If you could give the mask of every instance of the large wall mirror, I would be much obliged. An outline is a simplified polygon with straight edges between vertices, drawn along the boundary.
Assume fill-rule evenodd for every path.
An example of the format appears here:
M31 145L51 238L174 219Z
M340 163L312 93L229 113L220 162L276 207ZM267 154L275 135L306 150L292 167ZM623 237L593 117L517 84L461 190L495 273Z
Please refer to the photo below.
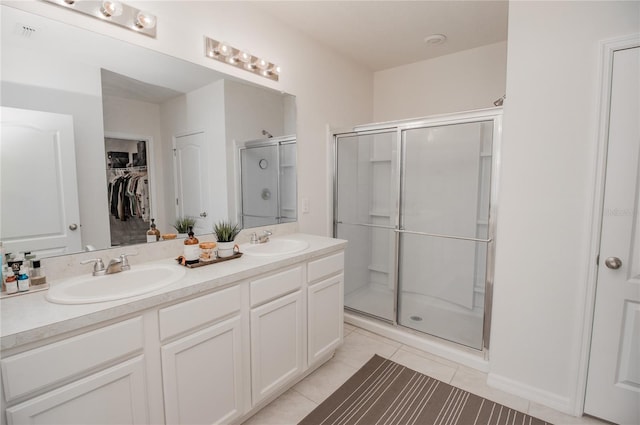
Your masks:
M210 233L214 223L222 219L242 221L239 147L248 141L284 137L295 142L296 122L295 97L239 80L199 65L26 12L1 5L1 104L2 108L0 237L7 252L17 253L27 251L46 256L145 242L152 218L161 233L178 233L173 226L179 218L193 219L195 234ZM295 173L287 172L288 185L295 187ZM265 222L244 220L245 228ZM294 200L291 217L296 217Z

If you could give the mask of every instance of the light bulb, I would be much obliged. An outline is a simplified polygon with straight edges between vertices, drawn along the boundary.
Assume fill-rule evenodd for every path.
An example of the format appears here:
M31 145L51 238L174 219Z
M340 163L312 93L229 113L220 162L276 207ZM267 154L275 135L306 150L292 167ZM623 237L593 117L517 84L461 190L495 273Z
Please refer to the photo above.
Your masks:
M75 2L75 0L64 0L64 3L68 5L73 5Z
M227 56L232 55L233 51L232 47L227 44L221 41L218 45L217 50L220 55Z
M262 70L266 70L269 65L269 61L265 59L261 58L255 62L255 66L260 69Z
M102 2L101 13L106 17L115 17L120 16L123 12L123 7L122 3L115 1L109 0L105 0Z
M135 24L137 28L144 29L150 29L155 27L157 22L156 16L148 12L140 11L136 17Z
M238 60L244 63L249 63L252 57L253 56L249 53L245 51L240 51L237 56Z
M279 75L281 71L281 70L280 66L274 65L269 69L269 72L274 75Z

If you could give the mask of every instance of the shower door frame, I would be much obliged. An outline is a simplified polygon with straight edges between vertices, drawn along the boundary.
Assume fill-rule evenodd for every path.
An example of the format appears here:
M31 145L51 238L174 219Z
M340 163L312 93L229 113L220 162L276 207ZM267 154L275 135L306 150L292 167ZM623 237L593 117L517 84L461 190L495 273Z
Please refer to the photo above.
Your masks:
M400 209L404 184L405 150L403 140L403 134L407 130L480 122L492 121L491 172L489 190L489 210L485 283L483 320L482 351L488 350L490 345L490 337L495 259L495 239L498 210L497 202L498 198L500 159L500 149L502 137L502 124L503 108L499 107L448 114L443 114L420 118L385 122L355 126L352 130L333 132L333 236L337 238L337 228L339 223L337 219L338 205L338 137L378 134L376 133L397 131L396 144L396 169L393 183L397 189L395 204L393 223L395 236L393 282L394 303L393 308L393 320L389 321L374 315L345 306L346 310L391 324L395 327L399 327L413 331L413 329L400 324L398 320L398 298L400 246L399 242L400 234L404 232L400 227ZM371 224L370 227L380 227Z

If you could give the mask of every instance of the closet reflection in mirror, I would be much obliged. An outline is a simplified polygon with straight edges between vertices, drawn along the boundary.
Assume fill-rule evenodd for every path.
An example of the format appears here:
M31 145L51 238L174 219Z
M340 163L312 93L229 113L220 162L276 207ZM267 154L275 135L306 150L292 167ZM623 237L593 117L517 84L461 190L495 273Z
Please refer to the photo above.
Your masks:
M56 177L56 185L50 184L47 205L36 202L25 202L23 220L16 222L6 221L20 214L8 214L10 203L2 202L0 236L6 251L14 253L32 251L41 256L64 254L82 250L89 246L101 249L145 240L150 218L154 218L161 233L178 233L172 226L178 217L194 217L196 234L211 233L214 222L224 219L241 221L239 175L234 146L236 141L261 139L264 129L276 137L295 133L296 124L295 97L222 74L205 67L9 7L1 4L1 106L37 114L51 113L62 120L56 125L67 125L71 130L62 132L41 127L28 117L23 127L65 136L64 140L54 137L44 138L55 161L47 166ZM107 152L124 152L118 148L106 148L105 139L145 141L149 204L143 213L134 209L142 222L131 229L132 234L114 237L111 224L114 220L109 190L110 170L106 164ZM3 195L9 187L29 187L30 183L3 166L1 180ZM44 168L28 161L21 166L44 181ZM24 24L40 30L26 38L19 30ZM75 205L60 196L77 191ZM127 166L137 167L131 155ZM2 137L3 156L8 142ZM57 214L42 214L56 208ZM7 124L3 113L3 134ZM65 151L63 145L72 147Z

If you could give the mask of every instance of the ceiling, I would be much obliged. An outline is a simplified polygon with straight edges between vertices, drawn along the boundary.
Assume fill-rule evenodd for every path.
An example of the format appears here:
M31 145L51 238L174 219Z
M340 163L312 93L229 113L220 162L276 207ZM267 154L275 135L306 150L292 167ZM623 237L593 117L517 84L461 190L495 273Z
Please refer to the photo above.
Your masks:
M507 40L507 29L508 1L486 1L482 0L466 1L256 1L251 3L275 18L373 71L378 71ZM433 34L444 34L448 38L442 45L431 45L423 40Z

